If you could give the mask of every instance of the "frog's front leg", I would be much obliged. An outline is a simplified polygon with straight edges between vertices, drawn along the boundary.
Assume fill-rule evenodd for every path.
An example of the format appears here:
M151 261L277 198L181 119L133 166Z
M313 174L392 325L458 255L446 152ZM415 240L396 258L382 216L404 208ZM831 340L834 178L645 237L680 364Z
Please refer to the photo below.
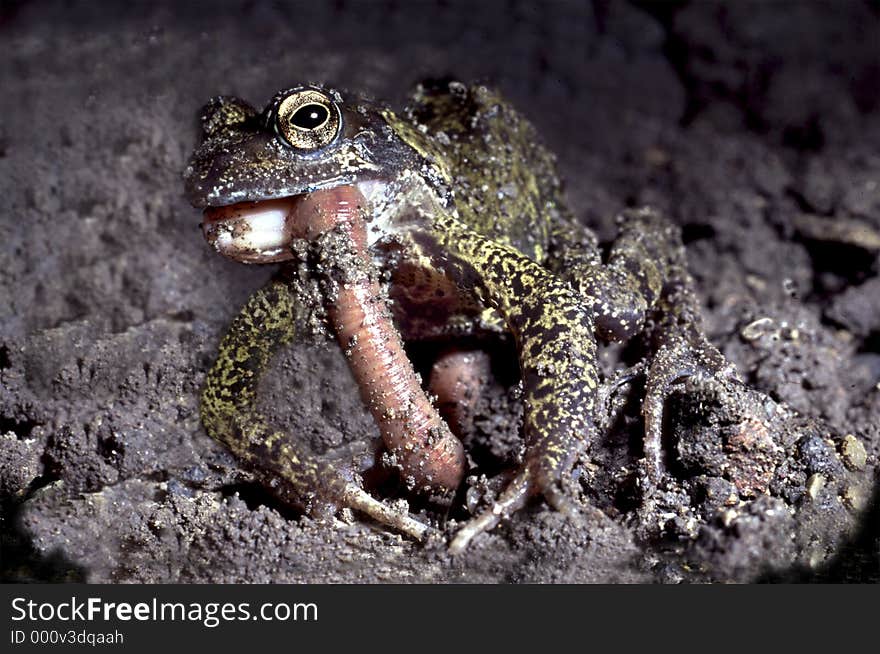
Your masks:
M279 479L313 512L321 502L347 507L363 512L378 521L419 539L424 536L427 526L407 515L393 510L375 499L339 470L306 451L285 433L273 430L255 406L260 376L279 347L293 340L300 325L304 324L308 309L297 298L296 289L279 280L274 280L255 293L233 321L220 346L218 358L208 374L202 397L201 410L202 421L209 435L227 446L233 453L260 473L266 475L271 485L276 485Z
M596 365L596 345L591 314L572 287L515 249L492 241L477 233L452 216L437 212L434 217L436 239L440 240L436 265L446 268L464 289L476 289L485 303L499 311L516 340L523 383L525 458L520 470L490 509L473 519L458 532L451 545L452 553L463 551L474 536L490 529L524 505L531 494L540 493L558 510L570 515L580 512L562 489L563 476L571 469L577 456L587 447L594 428L592 418L598 387L598 371Z

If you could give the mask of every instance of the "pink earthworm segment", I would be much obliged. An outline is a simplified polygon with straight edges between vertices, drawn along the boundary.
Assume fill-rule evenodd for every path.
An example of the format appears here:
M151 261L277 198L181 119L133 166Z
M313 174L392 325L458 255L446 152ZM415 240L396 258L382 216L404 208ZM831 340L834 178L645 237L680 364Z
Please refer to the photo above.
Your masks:
M419 379L404 351L402 342L374 275L369 274L371 264L366 242L366 228L361 213L366 203L360 191L351 185L317 191L294 199L296 237L312 239L335 230L346 237L356 262L351 271L345 271L333 301L328 303L327 310L339 342L345 352L364 401L378 425L386 447L395 457L407 481L417 487L444 492L458 488L465 473L466 463L462 444L451 432L423 391Z
M429 377L429 391L437 397L436 404L439 411L455 434L462 434L464 422L471 419L472 407L475 399L482 391L490 374L490 360L486 351L474 349L460 349L455 347L442 352L435 361Z

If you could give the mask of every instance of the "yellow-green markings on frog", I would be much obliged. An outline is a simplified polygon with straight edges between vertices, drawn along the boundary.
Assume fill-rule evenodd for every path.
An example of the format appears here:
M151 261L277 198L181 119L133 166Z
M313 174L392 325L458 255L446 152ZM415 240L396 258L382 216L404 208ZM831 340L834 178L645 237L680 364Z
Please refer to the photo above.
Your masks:
M272 281L254 294L233 321L221 342L217 359L208 375L202 396L201 417L206 430L216 439L226 444L234 454L263 474L280 479L291 486L298 500L317 510L324 509L319 505L312 507L312 503L332 499L363 512L418 539L423 537L427 527L420 522L391 509L373 498L357 485L343 478L336 469L303 451L283 432L272 430L268 419L256 410L256 401L260 375L277 349L294 339L296 326L304 322L298 314L304 308L297 303L285 283Z
M356 190L340 197L364 197L370 262L385 285L376 302L388 301L394 323L404 340L434 339L505 330L515 337L523 385L525 455L520 469L494 502L460 529L450 546L454 553L518 509L534 494L541 494L556 508L572 516L585 507L572 498L566 477L592 442L601 377L597 367L597 339L624 340L645 331L649 343L645 402L647 495L662 473L659 431L664 401L673 383L687 376L729 374L729 367L703 335L678 233L662 215L647 209L626 211L621 215L620 232L604 263L595 235L572 217L565 206L553 155L542 145L533 127L497 93L483 86L438 79L418 86L403 114L364 97L317 86L295 87L279 92L262 112L235 98L215 98L202 112L203 139L184 174L188 197L195 206L205 208L205 236L219 252L245 262L283 262L280 276L252 298L230 327L207 381L201 409L206 430L272 481L280 479L306 504L328 503L357 509L418 538L428 527L372 498L355 480L300 448L290 435L272 431L255 409L257 382L277 347L292 340L306 311L294 269L305 264L324 289L320 304L331 307L338 269L350 264L307 256L291 242L306 216L298 215L298 197L349 186ZM316 104L339 121L329 131L322 110L291 127L288 108ZM395 387L390 377L409 373L391 370L370 378L369 398ZM320 135L302 134L312 123L326 126ZM408 441L414 450L424 446L424 433ZM404 477L416 474L407 462L398 462ZM281 136L295 130L296 148ZM400 412L419 403L401 399ZM333 201L329 193L314 204Z

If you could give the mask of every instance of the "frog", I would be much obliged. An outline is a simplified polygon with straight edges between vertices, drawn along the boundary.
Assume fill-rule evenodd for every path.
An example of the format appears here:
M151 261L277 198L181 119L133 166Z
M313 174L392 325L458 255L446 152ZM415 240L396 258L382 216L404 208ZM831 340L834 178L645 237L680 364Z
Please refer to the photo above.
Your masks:
M262 110L235 96L215 96L200 112L201 137L184 172L186 198L203 213L202 229L209 244L221 254L247 264L279 264L279 272L244 305L224 337L202 393L201 418L206 430L275 488L317 514L350 510L415 539L424 540L435 526L369 491L357 471L316 456L257 409L259 380L280 347L294 342L316 322L339 342L366 405L378 425L389 459L411 492L449 499L461 491L470 468L466 452L406 356L403 344L422 341L451 342L477 335L505 335L515 343L522 390L522 457L495 498L474 513L452 534L448 549L455 554L539 497L574 521L592 510L572 489L575 468L597 436L603 399L620 380L604 379L598 364L598 344L642 337L649 344L644 361L626 375L644 374L644 497L648 498L665 471L662 426L666 399L685 379L736 378L736 371L707 339L679 228L656 208L625 208L617 218L617 236L608 247L567 206L555 159L533 125L491 86L445 78L417 83L402 112L362 94L313 83L284 88Z

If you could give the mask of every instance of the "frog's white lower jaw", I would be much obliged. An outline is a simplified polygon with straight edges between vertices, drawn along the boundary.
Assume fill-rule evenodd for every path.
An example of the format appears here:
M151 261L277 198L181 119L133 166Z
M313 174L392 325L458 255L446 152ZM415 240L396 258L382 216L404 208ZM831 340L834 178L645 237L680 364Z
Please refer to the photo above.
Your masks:
M203 232L208 242L221 254L245 263L267 263L287 260L293 257L288 248L293 238L293 227L292 222L295 217L293 197L259 202L244 202L222 207L210 208L204 212Z
M289 248L293 240L302 236L302 226L307 217L298 215L298 209L302 195L284 198L252 202L248 201L220 207L212 207L205 210L202 228L206 239L213 248L223 255L244 263L269 263L285 261L294 258ZM369 203L372 196L382 192L384 184L380 182L365 182L357 185Z

